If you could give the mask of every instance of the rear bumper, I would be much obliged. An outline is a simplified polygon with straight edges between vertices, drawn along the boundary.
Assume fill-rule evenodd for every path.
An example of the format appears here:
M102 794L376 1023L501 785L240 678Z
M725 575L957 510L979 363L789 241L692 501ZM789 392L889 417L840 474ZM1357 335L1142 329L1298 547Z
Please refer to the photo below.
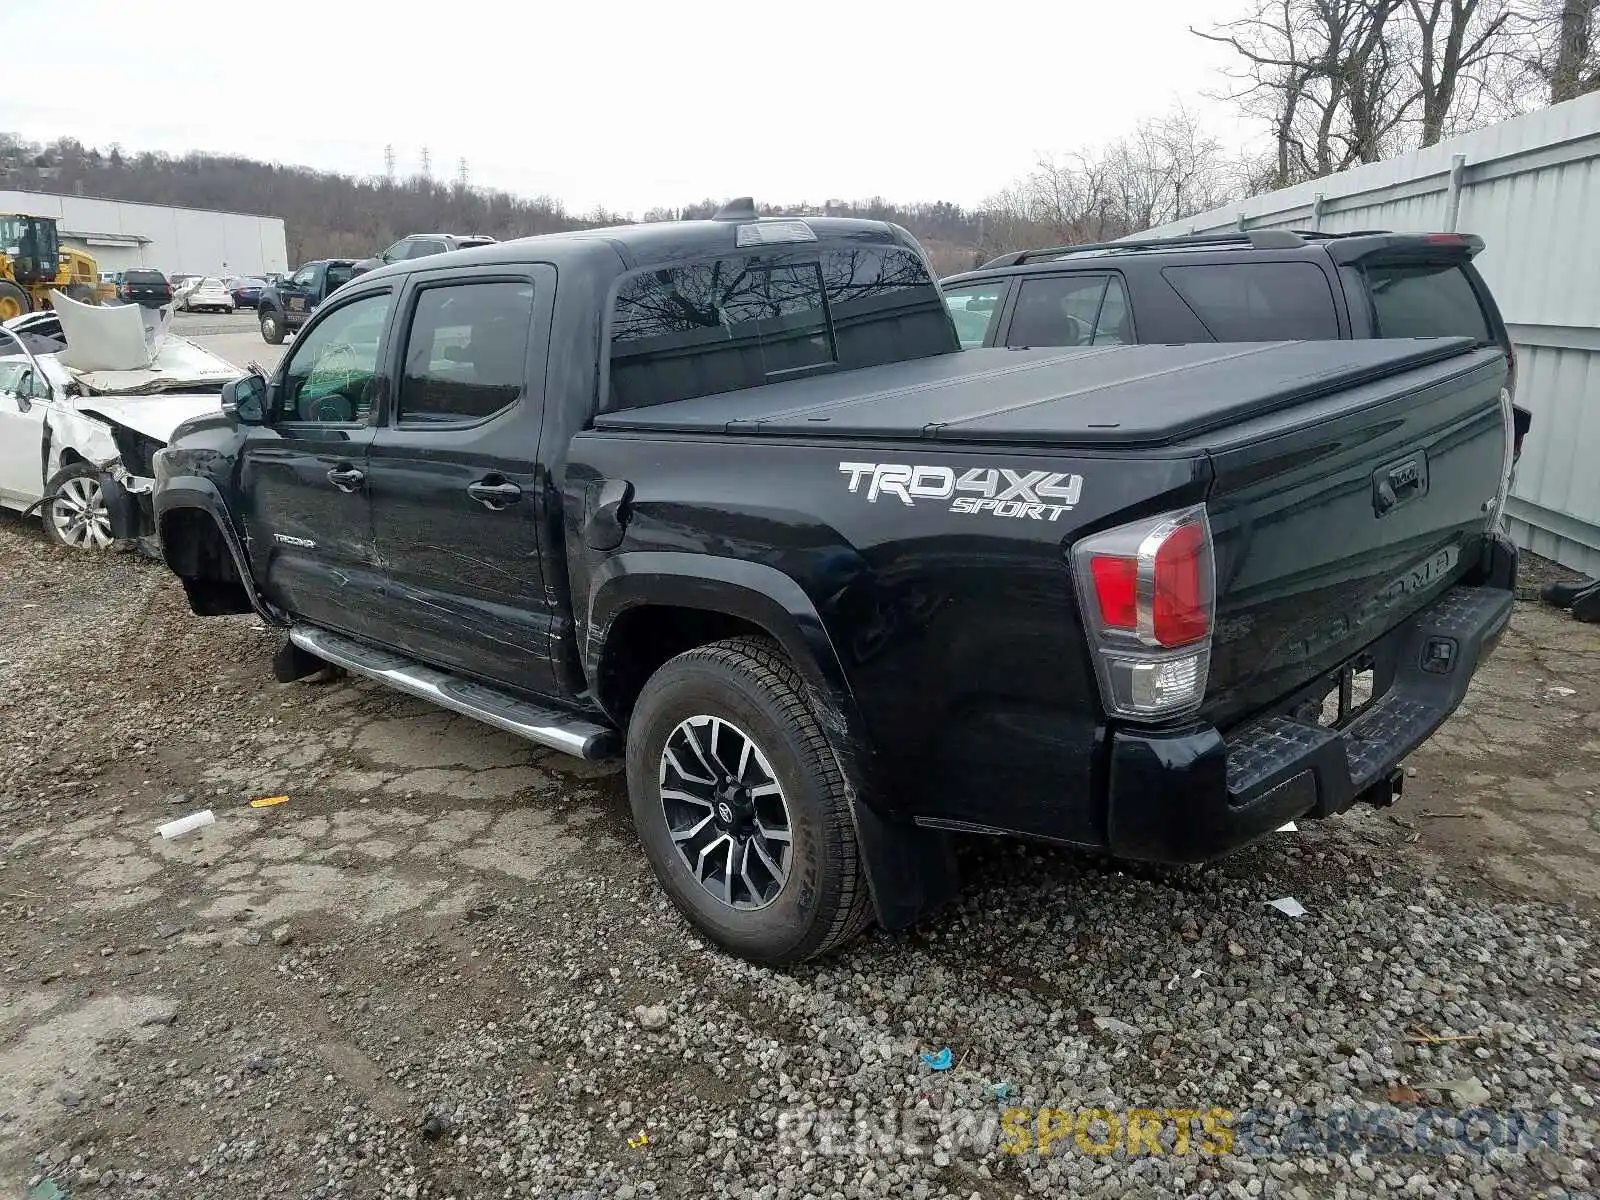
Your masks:
M1432 734L1459 705L1480 662L1493 648L1509 623L1514 601L1515 551L1497 543L1488 579L1480 586L1458 586L1363 651L1373 664L1376 698L1343 729L1329 729L1294 718L1286 711L1258 718L1224 734L1209 726L1175 732L1116 731L1111 734L1107 839L1110 852L1122 858L1164 862L1198 862L1221 856L1256 840L1292 818L1333 816L1368 795L1387 797L1387 780L1403 759Z

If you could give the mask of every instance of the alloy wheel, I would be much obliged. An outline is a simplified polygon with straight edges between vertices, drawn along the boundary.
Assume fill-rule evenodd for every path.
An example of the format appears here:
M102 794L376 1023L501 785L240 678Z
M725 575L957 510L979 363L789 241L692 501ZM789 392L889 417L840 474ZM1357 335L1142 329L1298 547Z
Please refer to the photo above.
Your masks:
M110 548L114 543L108 509L98 480L82 475L63 481L50 507L50 518L57 534L63 542L75 548L100 550Z
M690 874L714 897L737 910L761 909L776 899L787 881L792 855L791 819L782 788L763 751L748 734L724 718L702 715L683 720L668 737L661 754L659 777L662 806L669 834Z

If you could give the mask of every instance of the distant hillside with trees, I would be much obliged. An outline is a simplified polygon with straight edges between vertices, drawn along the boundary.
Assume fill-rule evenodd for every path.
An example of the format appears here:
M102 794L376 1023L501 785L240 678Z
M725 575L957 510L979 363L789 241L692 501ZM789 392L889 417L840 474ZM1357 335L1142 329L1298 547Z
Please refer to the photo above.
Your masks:
M181 156L86 146L71 137L40 144L0 133L0 187L282 217L291 265L317 257L371 255L408 233L433 230L482 233L503 239L618 223L625 217L602 209L573 214L556 197L518 197L505 191L453 185L424 178L357 177L229 155L190 153ZM1216 142L1202 134L1192 117L1180 109L1104 149L1047 161L982 207L968 209L946 201L899 203L880 198L762 205L771 214L820 213L891 220L907 228L922 242L942 274L967 268L1005 249L1113 238L1220 203L1236 192L1233 172ZM643 215L646 221L707 216L725 197L675 209L656 208Z

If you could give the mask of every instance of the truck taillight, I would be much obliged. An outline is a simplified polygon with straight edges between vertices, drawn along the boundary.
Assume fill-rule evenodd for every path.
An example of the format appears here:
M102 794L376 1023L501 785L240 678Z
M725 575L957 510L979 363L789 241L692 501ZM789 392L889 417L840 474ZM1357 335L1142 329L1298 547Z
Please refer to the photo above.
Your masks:
M1208 519L1204 505L1186 511L1144 520L1091 536L1074 545L1071 552L1084 618L1107 711L1115 715L1150 718L1176 716L1196 708L1203 698L1208 674L1215 591L1214 555Z

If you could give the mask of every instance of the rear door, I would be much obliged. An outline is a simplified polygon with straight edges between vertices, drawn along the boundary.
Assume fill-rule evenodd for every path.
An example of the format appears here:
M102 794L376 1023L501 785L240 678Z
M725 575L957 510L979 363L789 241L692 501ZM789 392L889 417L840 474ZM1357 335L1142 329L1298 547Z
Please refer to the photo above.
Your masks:
M544 408L544 382L556 272L544 264L422 272L412 275L399 320L394 368L399 382L389 417L372 442L368 466L377 552L387 574L386 619L391 644L405 645L429 663L533 693L554 693L551 647L557 613L546 585L539 531L543 500L538 448Z
M366 482L367 452L388 383L385 353L395 294L390 289L339 299L301 333L272 379L268 424L252 428L241 455L239 492L250 560L264 595L280 608L329 628L359 636L383 637L380 613L383 580L373 544L369 489Z

